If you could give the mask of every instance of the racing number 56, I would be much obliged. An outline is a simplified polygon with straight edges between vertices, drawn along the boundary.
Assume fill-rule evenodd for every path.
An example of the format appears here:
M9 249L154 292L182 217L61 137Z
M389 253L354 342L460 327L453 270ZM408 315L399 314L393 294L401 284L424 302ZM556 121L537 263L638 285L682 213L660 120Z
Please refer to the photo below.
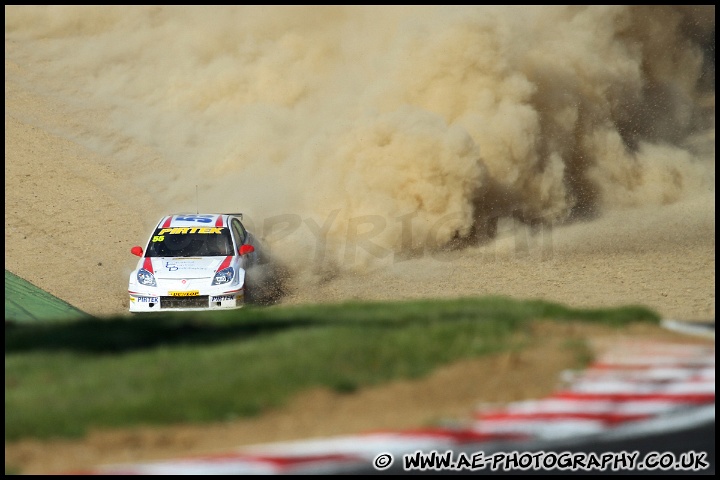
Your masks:
M181 221L188 221L195 222L208 223L212 222L212 215L189 215L181 217L176 217L176 220Z

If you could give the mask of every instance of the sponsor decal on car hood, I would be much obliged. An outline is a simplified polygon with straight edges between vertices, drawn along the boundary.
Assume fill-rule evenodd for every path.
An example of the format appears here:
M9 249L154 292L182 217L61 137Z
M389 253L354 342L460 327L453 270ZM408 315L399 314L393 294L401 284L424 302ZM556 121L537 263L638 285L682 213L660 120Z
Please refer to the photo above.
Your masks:
M215 273L220 265L225 259L225 257L159 257L151 259L156 278L199 278L212 277Z

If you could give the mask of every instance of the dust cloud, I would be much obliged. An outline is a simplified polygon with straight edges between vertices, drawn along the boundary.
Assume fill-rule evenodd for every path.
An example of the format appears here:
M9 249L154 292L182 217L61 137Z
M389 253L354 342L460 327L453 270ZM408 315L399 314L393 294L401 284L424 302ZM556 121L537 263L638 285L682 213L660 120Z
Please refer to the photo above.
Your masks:
M116 171L132 172L133 182L151 192L161 208L147 212L150 224L169 211L241 211L276 256L293 270L311 264L315 273L360 270L426 252L468 248L495 242L507 218L537 228L598 220L616 211L676 204L700 195L714 203L714 6L5 6L6 48L36 87L62 100L78 116L58 132L111 160Z

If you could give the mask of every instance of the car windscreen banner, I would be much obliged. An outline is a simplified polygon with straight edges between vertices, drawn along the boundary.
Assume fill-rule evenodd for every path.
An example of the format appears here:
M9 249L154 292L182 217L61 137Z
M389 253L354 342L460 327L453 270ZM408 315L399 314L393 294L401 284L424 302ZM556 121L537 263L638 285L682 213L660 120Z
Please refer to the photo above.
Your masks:
M146 256L151 257L173 257L204 256L224 256L233 254L232 239L228 228L224 227L174 227L170 228L157 228L148 245Z

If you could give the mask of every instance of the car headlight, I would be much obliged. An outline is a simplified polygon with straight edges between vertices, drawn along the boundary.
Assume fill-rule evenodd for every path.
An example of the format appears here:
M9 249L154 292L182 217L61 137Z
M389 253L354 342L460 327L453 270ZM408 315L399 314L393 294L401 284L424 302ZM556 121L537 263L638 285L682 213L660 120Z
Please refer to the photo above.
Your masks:
M231 282L234 276L234 271L233 267L228 267L224 269L217 272L216 273L212 283L212 285L220 285L225 284Z
M140 269L137 274L137 281L141 284L147 286L152 286L152 287L156 286L156 281L154 275L146 269Z

